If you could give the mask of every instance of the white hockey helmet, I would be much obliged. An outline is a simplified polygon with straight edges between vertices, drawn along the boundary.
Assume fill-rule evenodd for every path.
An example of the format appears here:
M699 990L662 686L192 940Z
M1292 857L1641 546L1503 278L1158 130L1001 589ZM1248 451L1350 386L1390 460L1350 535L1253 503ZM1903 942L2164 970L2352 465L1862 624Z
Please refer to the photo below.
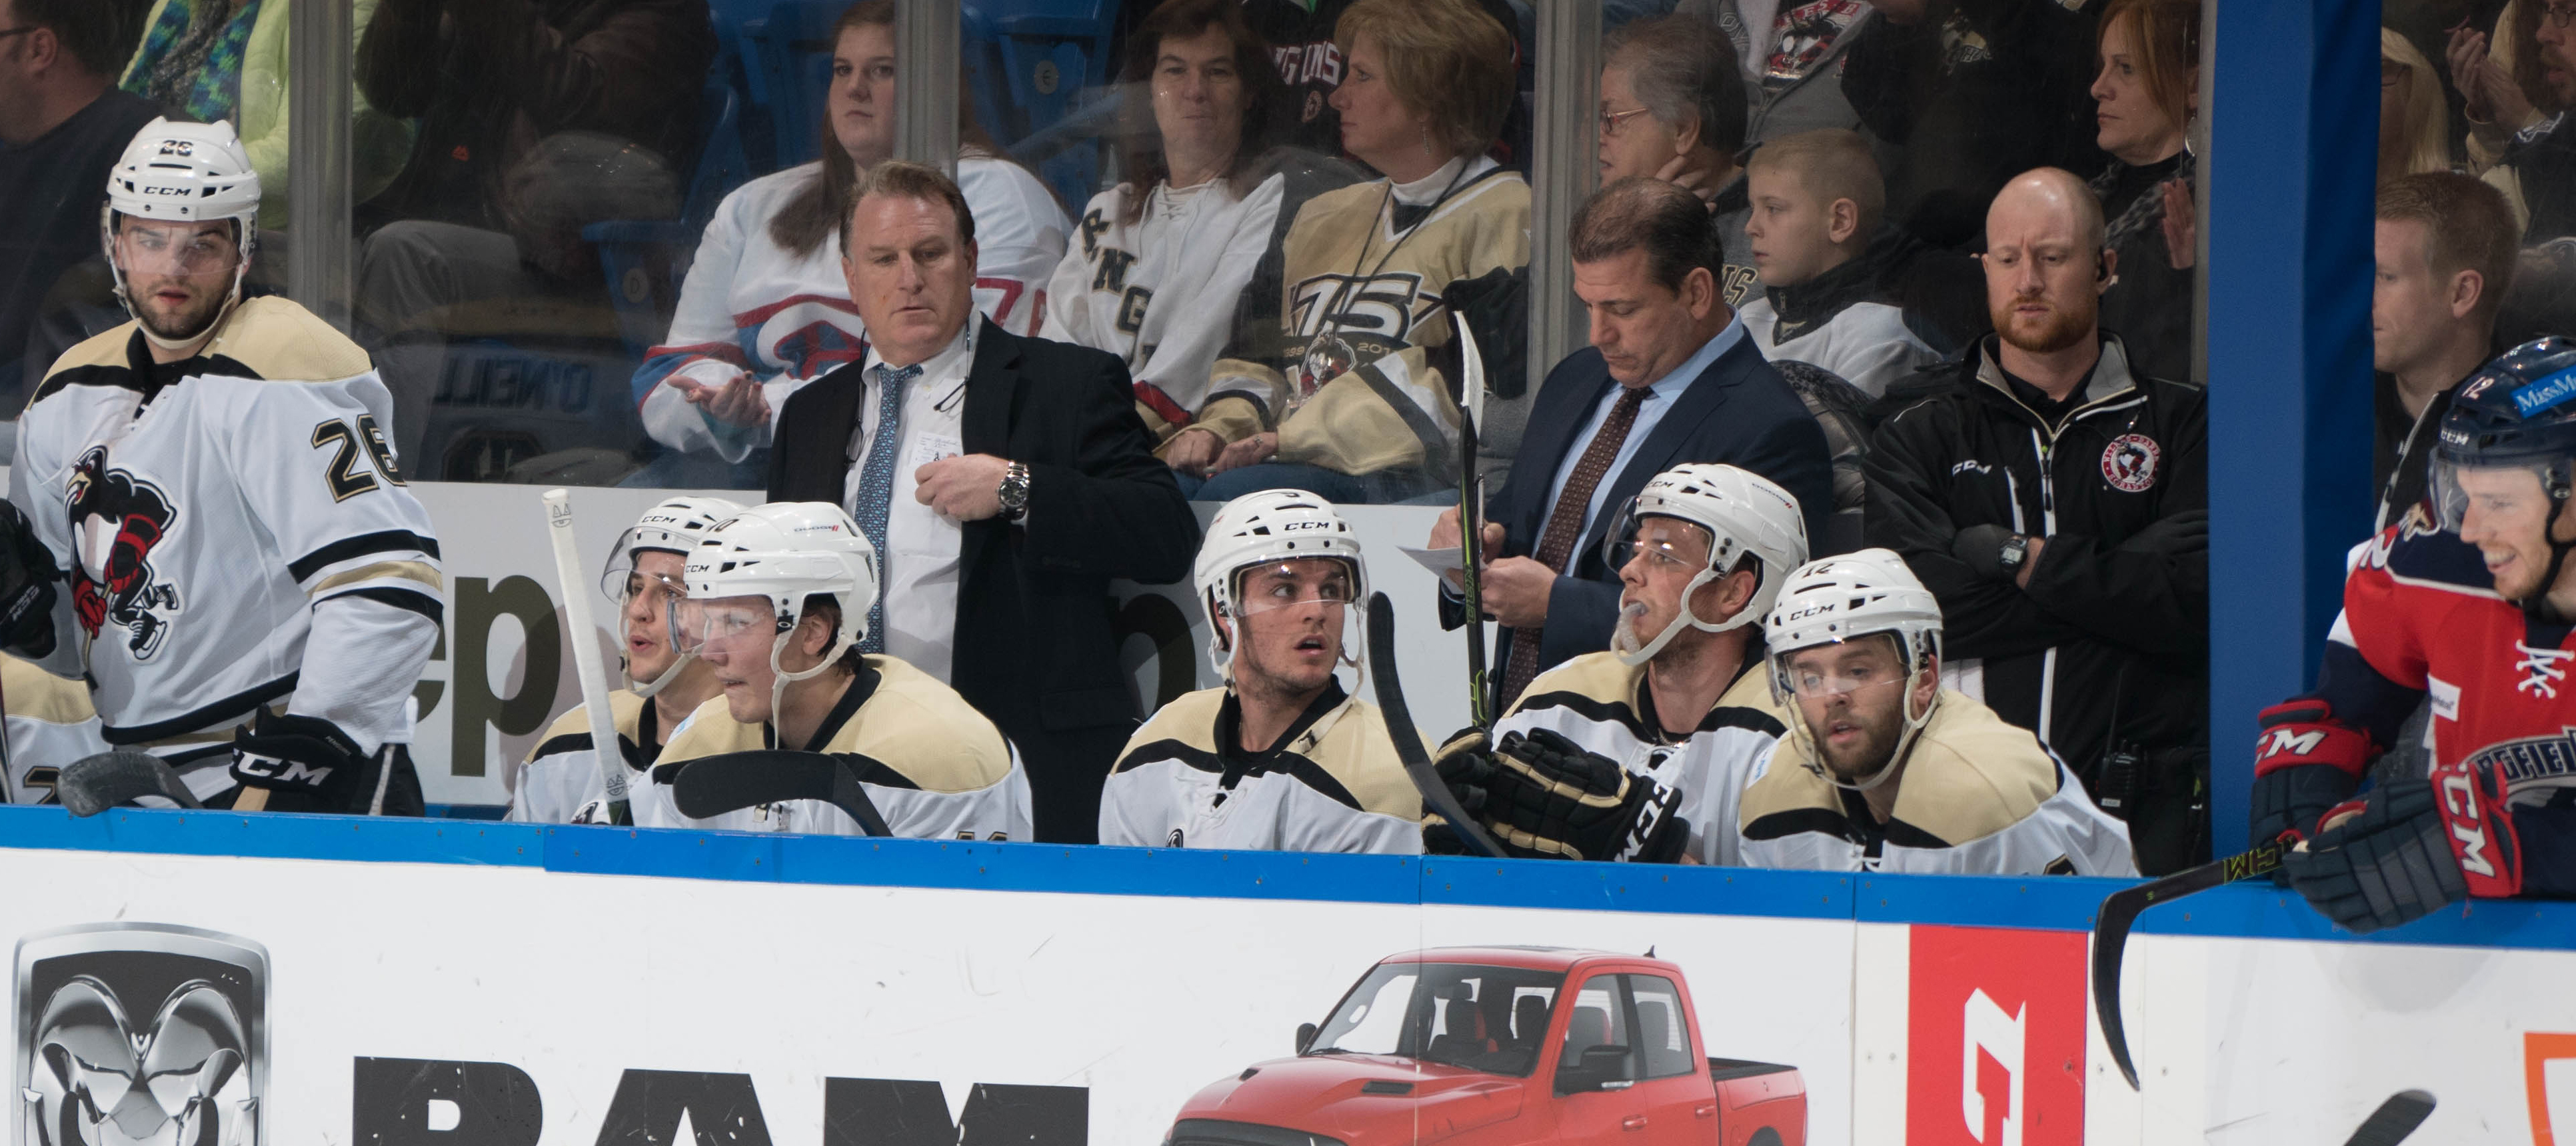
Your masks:
M156 118L136 133L111 169L101 216L101 239L120 301L132 310L116 248L117 215L158 220L196 221L229 219L236 222L239 257L226 309L240 301L241 283L256 246L258 213L262 192L259 178L230 122L203 124ZM146 337L171 349L182 344L171 344L145 328Z
M1709 533L1709 547L1703 567L1684 588L1678 616L1643 645L1635 645L1624 618L1613 638L1613 649L1627 665L1645 664L1686 626L1713 633L1764 622L1789 573L1806 561L1809 545L1802 512L1795 497L1776 484L1749 471L1727 464L1687 463L1658 474L1647 483L1604 537L1605 560L1614 573L1625 565L1624 549L1633 544L1643 518L1668 517L1694 524ZM1747 554L1759 559L1759 585L1747 607L1723 622L1704 621L1691 613L1691 599L1699 588L1733 571Z
M774 713L787 684L817 675L833 665L866 635L868 614L878 595L878 558L873 546L841 507L823 502L775 502L744 510L713 526L690 553L683 570L689 597L671 602L673 647L684 656L696 654L708 638L705 606L725 599L755 596L767 599L773 634L768 661L776 677L772 698ZM832 594L841 615L832 646L814 667L790 674L779 660L810 596Z
M1236 642L1229 642L1217 621L1220 616L1237 625L1244 611L1238 597L1241 573L1251 567L1308 558L1340 559L1350 568L1352 605L1366 600L1368 593L1364 560L1358 538L1330 501L1304 490L1278 489L1244 494L1223 506L1209 524L1195 564L1194 584L1210 624L1210 655L1221 676L1230 680ZM1357 666L1360 644L1345 634L1343 661ZM1347 609L1346 623L1356 623L1358 608Z
M1881 634L1894 636L1909 681L1939 661L1942 621L1939 604L1898 554L1880 547L1809 562L1789 575L1764 623L1774 699L1794 714L1789 724L1810 768L1840 787L1866 791L1893 774L1933 710L1931 704L1916 712L1910 684L1904 697L1906 729L1887 766L1863 781L1847 784L1825 771L1803 714L1796 710L1796 691L1789 667L1790 656L1803 649Z
M620 607L621 626L626 613L623 607L636 587L635 557L645 551L662 551L686 557L719 522L743 511L743 505L723 498L684 495L667 499L646 512L635 525L624 532L612 548L600 575L600 591ZM636 692L650 698L674 680L696 658L682 654L651 681L629 681ZM672 596L685 596L685 582L668 585Z

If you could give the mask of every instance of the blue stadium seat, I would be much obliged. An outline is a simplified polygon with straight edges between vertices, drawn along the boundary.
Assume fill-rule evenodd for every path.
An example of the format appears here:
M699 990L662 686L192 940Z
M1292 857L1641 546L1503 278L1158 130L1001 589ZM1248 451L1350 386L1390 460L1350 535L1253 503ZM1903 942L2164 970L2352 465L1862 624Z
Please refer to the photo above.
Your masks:
M818 159L833 49L831 29L845 5L838 2L790 2L776 3L765 17L740 22L736 34L744 66L747 94L765 123L772 145L767 170L781 170Z
M582 235L596 246L616 313L621 338L638 359L667 332L690 255L722 198L750 178L741 135L741 98L729 84L711 79L702 96L702 121L707 128L678 220L621 220L596 223L585 227Z
M1112 142L1114 95L1107 87L1118 66L1111 57L1121 0L979 0L966 6L966 56L983 122L1017 159L1032 166L1064 202L1077 210L1099 186L1103 147Z

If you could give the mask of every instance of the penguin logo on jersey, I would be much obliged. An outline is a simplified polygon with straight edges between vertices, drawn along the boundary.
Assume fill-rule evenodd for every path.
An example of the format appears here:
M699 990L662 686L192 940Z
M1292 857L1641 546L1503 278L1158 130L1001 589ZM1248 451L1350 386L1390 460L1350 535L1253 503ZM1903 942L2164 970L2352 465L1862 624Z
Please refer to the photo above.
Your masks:
M148 1142L258 1146L265 1141L261 1113L267 1076L265 994L269 956L258 943L221 933L155 923L106 923L30 934L17 944L16 961L15 1141L31 1146L106 1146Z
M2144 492L2153 486L2157 477L2161 453L2160 448L2150 437L2132 433L2114 438L2106 447L2101 460L2101 472L2106 482L2116 489L2132 493Z
M166 637L171 616L182 607L176 584L158 580L150 555L176 522L175 508L158 487L121 469L108 469L105 446L96 446L80 458L67 484L67 512L74 540L73 601L77 620L92 642L110 623L126 632L128 651L139 661L152 659Z

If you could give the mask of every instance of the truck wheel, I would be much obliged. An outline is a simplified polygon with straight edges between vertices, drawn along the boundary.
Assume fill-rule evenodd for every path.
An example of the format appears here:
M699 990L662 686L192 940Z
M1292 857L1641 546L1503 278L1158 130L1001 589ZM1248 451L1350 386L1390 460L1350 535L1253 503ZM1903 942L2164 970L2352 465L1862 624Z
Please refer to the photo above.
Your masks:
M1782 1146L1782 1140L1780 1134L1774 1129L1767 1126L1756 1131L1754 1135L1748 1141L1747 1146Z

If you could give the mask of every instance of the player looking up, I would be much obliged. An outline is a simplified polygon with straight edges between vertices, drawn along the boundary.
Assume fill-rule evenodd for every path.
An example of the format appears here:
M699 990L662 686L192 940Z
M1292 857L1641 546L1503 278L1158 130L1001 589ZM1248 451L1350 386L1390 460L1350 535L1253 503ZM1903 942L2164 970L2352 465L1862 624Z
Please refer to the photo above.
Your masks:
M1030 790L1017 753L998 729L949 687L898 658L858 652L877 591L876 554L842 508L826 503L772 503L744 511L713 527L684 565L687 597L670 599L671 632L679 653L703 659L720 691L676 730L633 808L639 825L860 835L858 824L828 803L799 800L692 821L676 812L667 791L681 769L730 753L779 748L832 755L851 768L895 836L1029 840L1031 832Z
M2576 743L2575 641L2576 573L2566 562L2576 538L2576 341L2551 336L2515 347L2463 381L2444 417L2435 448L2431 521L2422 503L2361 551L2346 582L2343 617L2330 634L2314 692L2263 711L2251 808L2255 841L2303 840L2284 861L2293 883L2321 912L2358 932L2397 926L2464 898L2576 892L2576 778L2567 766ZM2392 780L2353 800L2370 762L2392 744L2402 720L2429 695L2431 702L2432 775Z
M1343 690L1336 669L1362 663L1351 643L1358 602L1366 595L1365 566L1357 538L1329 501L1302 490L1248 493L1223 507L1211 523L1196 562L1195 583L1211 627L1210 654L1226 685L1187 694L1164 706L1132 737L1104 787L1099 842L1119 845L1271 850L1411 853L1420 851L1420 796L1404 773L1381 712Z
M1724 464L1689 463L1654 476L1606 535L1607 563L1622 579L1621 610L1609 651L1583 654L1539 676L1491 731L1499 750L1472 728L1443 747L1439 763L1444 779L1504 847L1519 855L1737 864L1736 806L1759 761L1786 730L1786 713L1774 703L1761 663L1761 624L1787 576L1806 561L1808 543L1799 504L1785 489L1746 470Z
M256 252L260 183L231 127L155 121L139 132L111 173L101 235L130 322L75 346L56 362L20 420L9 495L70 592L49 610L13 613L3 640L61 676L87 675L110 744L153 746L210 805L281 810L418 813L422 797L408 754L410 695L440 631L443 607L439 550L428 515L405 486L388 441L390 398L364 350L285 298L244 298L241 281ZM22 563L33 548L21 542L0 547ZM215 733L248 723L229 747Z
M1774 696L1793 711L1790 729L1742 800L1740 844L1745 865L1839 871L1871 870L1970 874L2136 875L2125 825L2096 809L2072 774L2027 730L2011 725L1969 695L1939 689L1941 616L1937 602L1893 551L1870 549L1804 565L1783 586L1765 624Z
M601 591L619 607L621 647L629 688L607 694L622 757L636 773L630 783L639 784L671 735L692 712L718 692L712 669L698 658L677 652L668 632L669 601L686 596L684 565L687 554L717 523L742 511L742 505L720 498L680 495L654 506L620 537L602 569ZM606 823L593 802L604 801L603 783L595 759L585 705L577 705L551 725L522 768L505 818L513 821Z

